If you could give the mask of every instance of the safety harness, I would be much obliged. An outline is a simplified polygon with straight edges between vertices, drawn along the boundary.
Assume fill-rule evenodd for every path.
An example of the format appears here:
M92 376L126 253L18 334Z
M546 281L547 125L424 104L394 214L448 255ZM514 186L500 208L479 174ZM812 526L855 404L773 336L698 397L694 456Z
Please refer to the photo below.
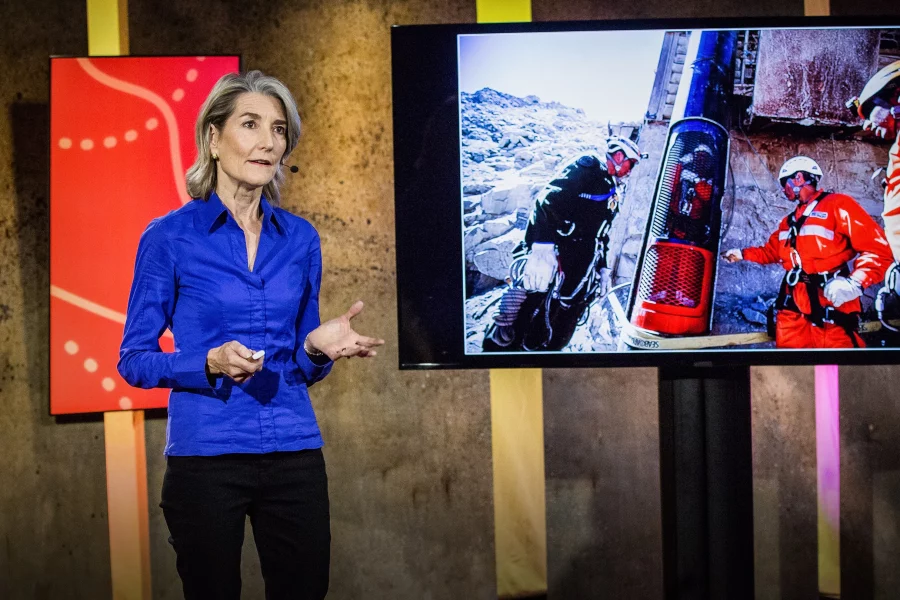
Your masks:
M772 306L769 322L770 335L774 337L775 314L779 309L800 313L815 326L822 327L827 323L838 325L847 331L855 347L859 345L854 334L859 330L859 313L843 313L832 306L823 306L817 292L836 276L849 276L849 269L845 263L832 272L808 273L804 271L800 255L797 249L797 239L801 229L819 202L827 196L829 192L825 192L810 202L798 219L793 211L787 216L788 230L788 238L792 267L783 278L776 301ZM809 300L811 313L807 314L800 311L792 295L793 288L801 284L805 286Z

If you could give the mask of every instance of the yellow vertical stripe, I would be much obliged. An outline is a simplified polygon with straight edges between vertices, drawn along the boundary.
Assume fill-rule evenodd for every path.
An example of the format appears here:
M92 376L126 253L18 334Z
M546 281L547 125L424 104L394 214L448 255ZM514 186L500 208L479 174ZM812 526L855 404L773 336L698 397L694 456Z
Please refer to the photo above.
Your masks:
M88 51L90 56L110 56L127 55L129 52L127 0L87 0Z
M545 593L547 588L546 516L544 459L542 374L540 369L511 369L490 371L493 474L497 592L499 598L512 598ZM478 23L531 22L531 0L475 0Z
M146 467L146 453L143 411L105 412L104 424L110 552L110 569L113 600L148 600L152 597L149 534L149 514ZM127 0L87 0L88 51L90 56L120 56L129 54Z
M105 441L112 596L113 600L150 600L152 596L149 539L149 519L144 422L144 411L120 411L104 413L104 429Z
M546 520L542 386L542 373L540 369L495 369L490 372L495 530L495 543L498 598L514 598L547 591Z
M830 0L804 0L804 16L830 16Z
M531 13L531 0L476 0L476 13L478 23L521 22L529 22L532 20Z

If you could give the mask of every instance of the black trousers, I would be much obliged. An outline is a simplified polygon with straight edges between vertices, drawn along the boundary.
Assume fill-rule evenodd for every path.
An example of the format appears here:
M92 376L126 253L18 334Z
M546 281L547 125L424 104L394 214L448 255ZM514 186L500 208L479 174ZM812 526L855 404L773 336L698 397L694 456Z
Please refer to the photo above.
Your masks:
M330 519L325 465L321 449L265 454L232 454L217 456L168 457L161 504L177 559L177 570L182 580L185 600L239 600L241 591L240 564L246 517L250 517L265 584L266 600L321 600L328 591L330 552Z

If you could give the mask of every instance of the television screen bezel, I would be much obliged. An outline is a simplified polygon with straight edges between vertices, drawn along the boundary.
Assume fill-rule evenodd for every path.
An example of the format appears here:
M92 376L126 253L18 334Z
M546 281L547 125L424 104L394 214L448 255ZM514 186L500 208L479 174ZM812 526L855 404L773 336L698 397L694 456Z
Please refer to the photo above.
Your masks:
M434 312L430 305L446 290L445 279L454 278L457 284L454 289L463 299L459 213L460 176L457 37L468 34L588 31L754 29L895 28L900 29L900 17L797 17L752 17L648 19L478 24L402 25L391 27L392 74L398 341L399 369L574 368L627 367L692 367L838 364L843 365L892 364L900 362L900 348L832 349L765 349L745 350L722 348L671 351L653 350L590 353L536 352L465 354L463 311L454 300L445 311ZM456 132L452 150L446 139L441 169L457 200L449 207L422 202L431 222L453 213L451 238L456 242L440 246L452 260L436 255L434 246L423 251L416 243L424 237L430 242L436 238L421 231L422 213L408 208L411 192L405 191L418 180L414 175L416 160L422 160L424 132L441 125L434 116L451 117L453 127L443 126ZM439 113L441 105L453 95L457 110ZM442 320L423 329L413 323L430 318ZM426 254L436 268L424 268L418 258Z

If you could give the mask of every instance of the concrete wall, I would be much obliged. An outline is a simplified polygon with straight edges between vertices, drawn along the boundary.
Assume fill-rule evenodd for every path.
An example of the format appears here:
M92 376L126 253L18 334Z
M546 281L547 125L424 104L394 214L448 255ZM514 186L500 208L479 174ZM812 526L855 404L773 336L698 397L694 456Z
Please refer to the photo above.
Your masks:
M23 3L0 3L0 19L4 32L0 37L0 182L0 351L0 540L0 598L30 598L103 597L108 594L109 568L106 513L103 430L101 424L74 420L61 425L49 416L47 347L48 293L49 288L47 230L48 216L48 54L84 54L87 50L83 1L40 1L28 7ZM85 585L76 596L72 582Z
M389 25L396 23L474 22L475 6L472 0L268 3L208 2L179 3L132 0L129 4L132 54L243 52L245 65L281 76L298 97L307 131L294 158L302 170L285 189L285 206L309 218L321 231L327 276L323 286L323 315L337 314L358 296L368 301L359 327L386 336L389 344L376 362L339 364L332 376L314 389L314 401L327 444L333 515L332 598L495 598L488 377L486 372L397 372L393 237L389 46ZM0 344L0 598L110 598L102 422L88 419L54 419L47 416L47 222L47 55L87 52L83 0L39 0L27 4L1 3L0 75ZM550 598L596 596L598 590L615 599L661 597L657 422L655 372L642 370L557 370L544 372ZM815 466L811 368L753 370L757 535L757 582L763 598L815 595ZM857 525L847 533L870 553L868 577L858 584L885 591L893 580L890 557L895 555L897 522L897 466L888 460L900 435L891 384L897 368L844 369L845 508ZM534 20L667 16L801 14L802 4L698 1L677 6L657 0L641 4L533 0ZM147 443L154 597L179 598L180 589L158 501L163 469L164 420L148 420ZM245 598L263 597L252 538L247 538L244 573ZM892 2L878 0L871 13L897 11ZM834 12L853 12L858 7L842 0ZM888 526L872 532L873 521Z

